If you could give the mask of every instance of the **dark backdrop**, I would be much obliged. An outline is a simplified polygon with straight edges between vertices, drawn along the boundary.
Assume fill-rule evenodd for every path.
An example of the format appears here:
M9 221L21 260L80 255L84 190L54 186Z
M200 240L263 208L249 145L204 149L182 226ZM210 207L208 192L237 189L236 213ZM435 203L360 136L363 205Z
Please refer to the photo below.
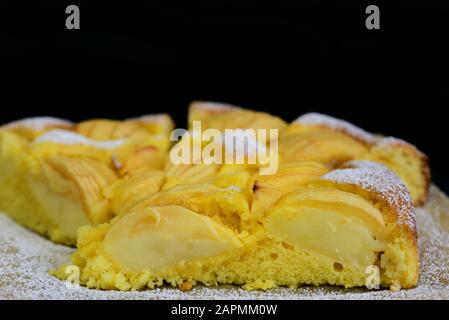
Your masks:
M448 191L448 122L445 114L449 96L447 76L449 11L437 2L383 1L335 1L272 1L269 5L254 1L235 4L206 1L187 1L182 5L167 1L61 1L34 4L21 1L2 1L0 5L0 77L1 81L0 94L1 122L32 115L51 115L77 120L94 117L122 118L147 113L170 112L179 126L185 126L187 105L193 99L222 101L274 113L290 121L306 111L320 111L349 120L371 131L401 137L415 144L430 156L435 180ZM81 30L66 30L65 25L65 7L69 4L78 4L81 12ZM369 3L380 6L381 30L365 29L365 8Z

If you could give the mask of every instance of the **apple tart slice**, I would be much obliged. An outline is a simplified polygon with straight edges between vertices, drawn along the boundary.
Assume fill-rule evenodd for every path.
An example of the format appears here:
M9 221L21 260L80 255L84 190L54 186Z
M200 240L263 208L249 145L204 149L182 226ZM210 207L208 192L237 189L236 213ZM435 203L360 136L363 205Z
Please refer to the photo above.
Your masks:
M73 124L53 118L35 118L14 122L1 127L0 134L0 208L22 224L48 237L53 241L66 244L75 244L78 227L82 225L103 223L112 218L114 212L111 206L111 200L106 193L119 177L142 171L154 171L162 167L170 145L169 134L173 126L171 119L165 115L155 115L121 121L103 120L94 120ZM157 180L156 174L152 177Z
M72 257L73 263L80 268L81 283L91 288L129 290L157 287L167 283L186 290L199 283L206 285L229 284L243 285L244 289L266 289L278 286L296 287L305 284L319 285L328 284L352 287L368 285L394 289L415 287L419 273L419 263L414 208L408 191L396 175L385 167L371 162L352 162L344 169L334 170L287 191L276 200L268 203L267 210L256 216L257 222L250 228L236 228L232 221L213 214L231 209L225 200L229 196L234 197L231 203L242 203L243 213L248 214L250 196L244 189L222 190L210 185L181 186L155 194L126 214L116 217L110 223L80 228L78 240L78 249ZM320 170L318 166L303 164L304 174ZM67 277L66 266L52 272L62 279ZM233 218L244 219L244 214L237 214ZM225 201L216 201L219 196ZM279 183L274 179L273 186ZM222 183L233 181L225 179Z
M321 265L314 265L311 279L302 281L316 285L326 283L341 285L346 287L367 285L368 276L374 270L379 277L376 284L394 289L414 287L417 283L419 274L419 260L417 244L417 235L414 206L409 193L398 177L384 166L369 161L353 161L346 164L347 169L339 169L332 171L310 184L309 188L299 190L285 196L269 210L264 221L265 228L273 237L274 241L280 241L295 250L299 248L308 254L305 265L310 265L312 261L320 261Z
M53 143L48 143L38 139L56 130L48 131L31 142L27 138L13 131L6 131L0 132L0 189L0 209L25 226L51 239L52 241L71 245L75 244L78 227L85 224L95 224L107 221L113 216L109 206L109 201L103 196L103 189L117 179L117 175L113 169L94 156L89 156L89 150L95 150L101 153L103 149L94 146L76 145L66 148L72 152L64 152Z
M28 142L23 140L20 136L10 132L1 133L0 143L2 148L0 155L1 167L8 170L1 170L0 185L0 209L8 214L18 222L58 243L72 244L76 242L77 229L80 225L101 223L109 220L112 216L107 199L103 195L103 189L117 179L117 174L109 167L100 161L87 157L73 157L55 154L46 155L34 153Z

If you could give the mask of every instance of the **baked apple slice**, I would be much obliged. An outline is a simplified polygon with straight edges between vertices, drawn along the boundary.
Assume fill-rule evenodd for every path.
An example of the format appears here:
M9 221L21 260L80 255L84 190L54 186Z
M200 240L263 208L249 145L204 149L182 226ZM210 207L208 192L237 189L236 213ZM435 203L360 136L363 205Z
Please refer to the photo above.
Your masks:
M113 258L124 270L141 271L149 270L156 273L179 264L199 259L215 256L238 249L241 245L235 234L229 229L209 218L182 207L173 205L172 206L152 207L126 215L110 228L104 239L104 252Z

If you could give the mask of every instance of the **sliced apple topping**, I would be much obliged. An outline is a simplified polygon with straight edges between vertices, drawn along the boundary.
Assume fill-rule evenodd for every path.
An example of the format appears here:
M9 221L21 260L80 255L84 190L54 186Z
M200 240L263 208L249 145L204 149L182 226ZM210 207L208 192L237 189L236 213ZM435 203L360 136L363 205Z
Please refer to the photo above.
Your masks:
M132 174L118 180L105 190L105 195L111 202L111 210L117 215L119 215L131 212L134 207L140 202L146 198L159 191L165 180L165 174L161 171L145 171L134 174Z
M76 231L79 226L93 223L95 224L107 221L110 217L110 210L108 201L103 195L103 189L116 180L116 175L109 167L97 161L86 158L82 158L76 159L63 156L57 156L48 158L42 162L42 174L37 177L30 177L28 180L32 191L40 202L51 219L58 227L72 237L76 238Z
M104 244L104 251L125 268L132 271L138 271L149 270L157 272L164 268L170 267L179 263L223 254L238 249L241 245L235 234L229 229L207 217L179 206L165 206L161 207L150 207L127 215L111 227L105 237Z
M188 185L179 185L163 191L154 194L144 199L131 209L133 211L138 211L150 206L179 205L199 213L220 218L222 222L235 228L239 228L242 220L247 220L249 215L249 205L245 194L239 187L231 186L223 188L212 184L190 184Z
M185 184L202 183L210 181L215 178L219 169L219 165L214 164L210 165L202 163L198 164L184 164L174 165L172 164L166 165L165 169L167 180L162 189L167 189L180 184Z
M313 131L285 135L280 140L279 146L281 163L289 163L301 161L317 161L331 165L339 164L349 160L363 157L368 152L368 148L361 143L341 133L326 131Z
M122 165L118 168L121 176L132 173L140 171L155 170L161 169L163 167L165 155L165 150L164 150L152 145L148 145L136 148L129 156L125 158Z
M267 230L279 239L291 245L295 248L321 254L334 260L343 267L347 266L360 269L377 262L379 252L385 251L385 223L381 212L368 201L357 195L329 188L314 188L312 189L303 189L284 196L268 213L264 224Z
M109 140L125 138L145 138L149 134L147 130L143 126L138 123L134 122L119 121L104 119L98 119L94 120L90 120L79 123L76 127L76 131L84 136L88 137L92 139L101 141L104 140Z
M189 127L191 127L193 121L201 121L203 128L213 128L221 131L234 128L245 129L251 128L256 129L278 129L280 130L286 127L286 123L278 117L268 114L268 113L242 109L231 105L213 103L209 102L195 102L191 104L189 112Z
M304 186L310 182L317 179L324 174L328 172L327 168L319 163L315 162L300 162L287 165L281 166L275 175L257 175L252 178L252 194L251 213L257 216L261 215L279 200L281 196L294 191Z
M147 115L143 115L139 117L127 119L126 122L131 123L137 123L143 126L149 132L153 134L169 134L174 128L174 122L168 114L149 114Z

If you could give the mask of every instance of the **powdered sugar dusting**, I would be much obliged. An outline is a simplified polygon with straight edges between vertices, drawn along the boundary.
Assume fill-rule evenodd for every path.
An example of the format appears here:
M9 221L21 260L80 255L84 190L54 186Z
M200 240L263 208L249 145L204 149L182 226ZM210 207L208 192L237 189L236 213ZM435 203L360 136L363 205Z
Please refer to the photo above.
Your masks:
M148 115L143 115L138 117L132 118L127 119L127 121L140 121L144 123L164 123L168 120L170 120L169 116L166 114L150 114Z
M381 200L385 202L397 212L397 220L398 224L406 225L412 230L416 230L415 211L411 197L407 189L398 176L393 172L382 165L367 161L353 161L346 164L350 168L334 170L321 177L321 179L341 184L347 184L354 185L373 193Z
M390 171L387 167L380 163L372 161L366 160L352 160L344 163L342 167L345 168L361 168L379 170L385 170Z
M424 154L413 145L406 141L398 138L389 136L390 137L380 137L378 138L376 143L376 147L380 148L387 147L404 146L414 151L414 152L422 157L426 157Z
M47 132L35 139L33 143L36 144L47 142L51 142L56 144L73 145L86 145L94 147L100 149L113 149L125 143L124 139L111 140L101 141L90 139L80 134L71 131L56 129Z
M408 142L402 139L397 138L395 137L389 136L387 137L380 137L377 142L378 145L410 145Z
M213 112L218 112L234 110L242 108L229 104L214 102L202 102L198 101L200 102L193 102L190 107L190 108L194 110L195 109L205 110Z
M6 128L11 128L9 129L24 127L34 130L38 131L43 130L50 127L69 127L74 126L72 122L67 120L53 117L43 116L45 117L36 117L26 118L14 121L6 124L1 127Z
M331 116L319 113L307 113L297 118L297 119L292 122L308 126L321 126L338 131L342 132L364 143L371 144L375 143L377 139L374 135L346 121L341 119L335 118Z
M206 287L197 287L190 291L185 292L169 287L164 287L159 289L136 292L105 291L88 289L82 287L68 288L65 283L49 275L47 271L68 261L68 256L72 253L73 249L54 244L27 230L18 225L4 215L0 214L0 283L0 299L115 299L119 300L132 299L285 299L437 299L449 299L449 199L432 185L429 200L425 207L417 210L417 217L419 232L419 242L422 272L417 288L392 292L388 290L370 291L363 288L355 289L346 289L339 287L323 286L319 287L305 286L297 289L281 288L272 289L267 291L246 291L234 286Z

